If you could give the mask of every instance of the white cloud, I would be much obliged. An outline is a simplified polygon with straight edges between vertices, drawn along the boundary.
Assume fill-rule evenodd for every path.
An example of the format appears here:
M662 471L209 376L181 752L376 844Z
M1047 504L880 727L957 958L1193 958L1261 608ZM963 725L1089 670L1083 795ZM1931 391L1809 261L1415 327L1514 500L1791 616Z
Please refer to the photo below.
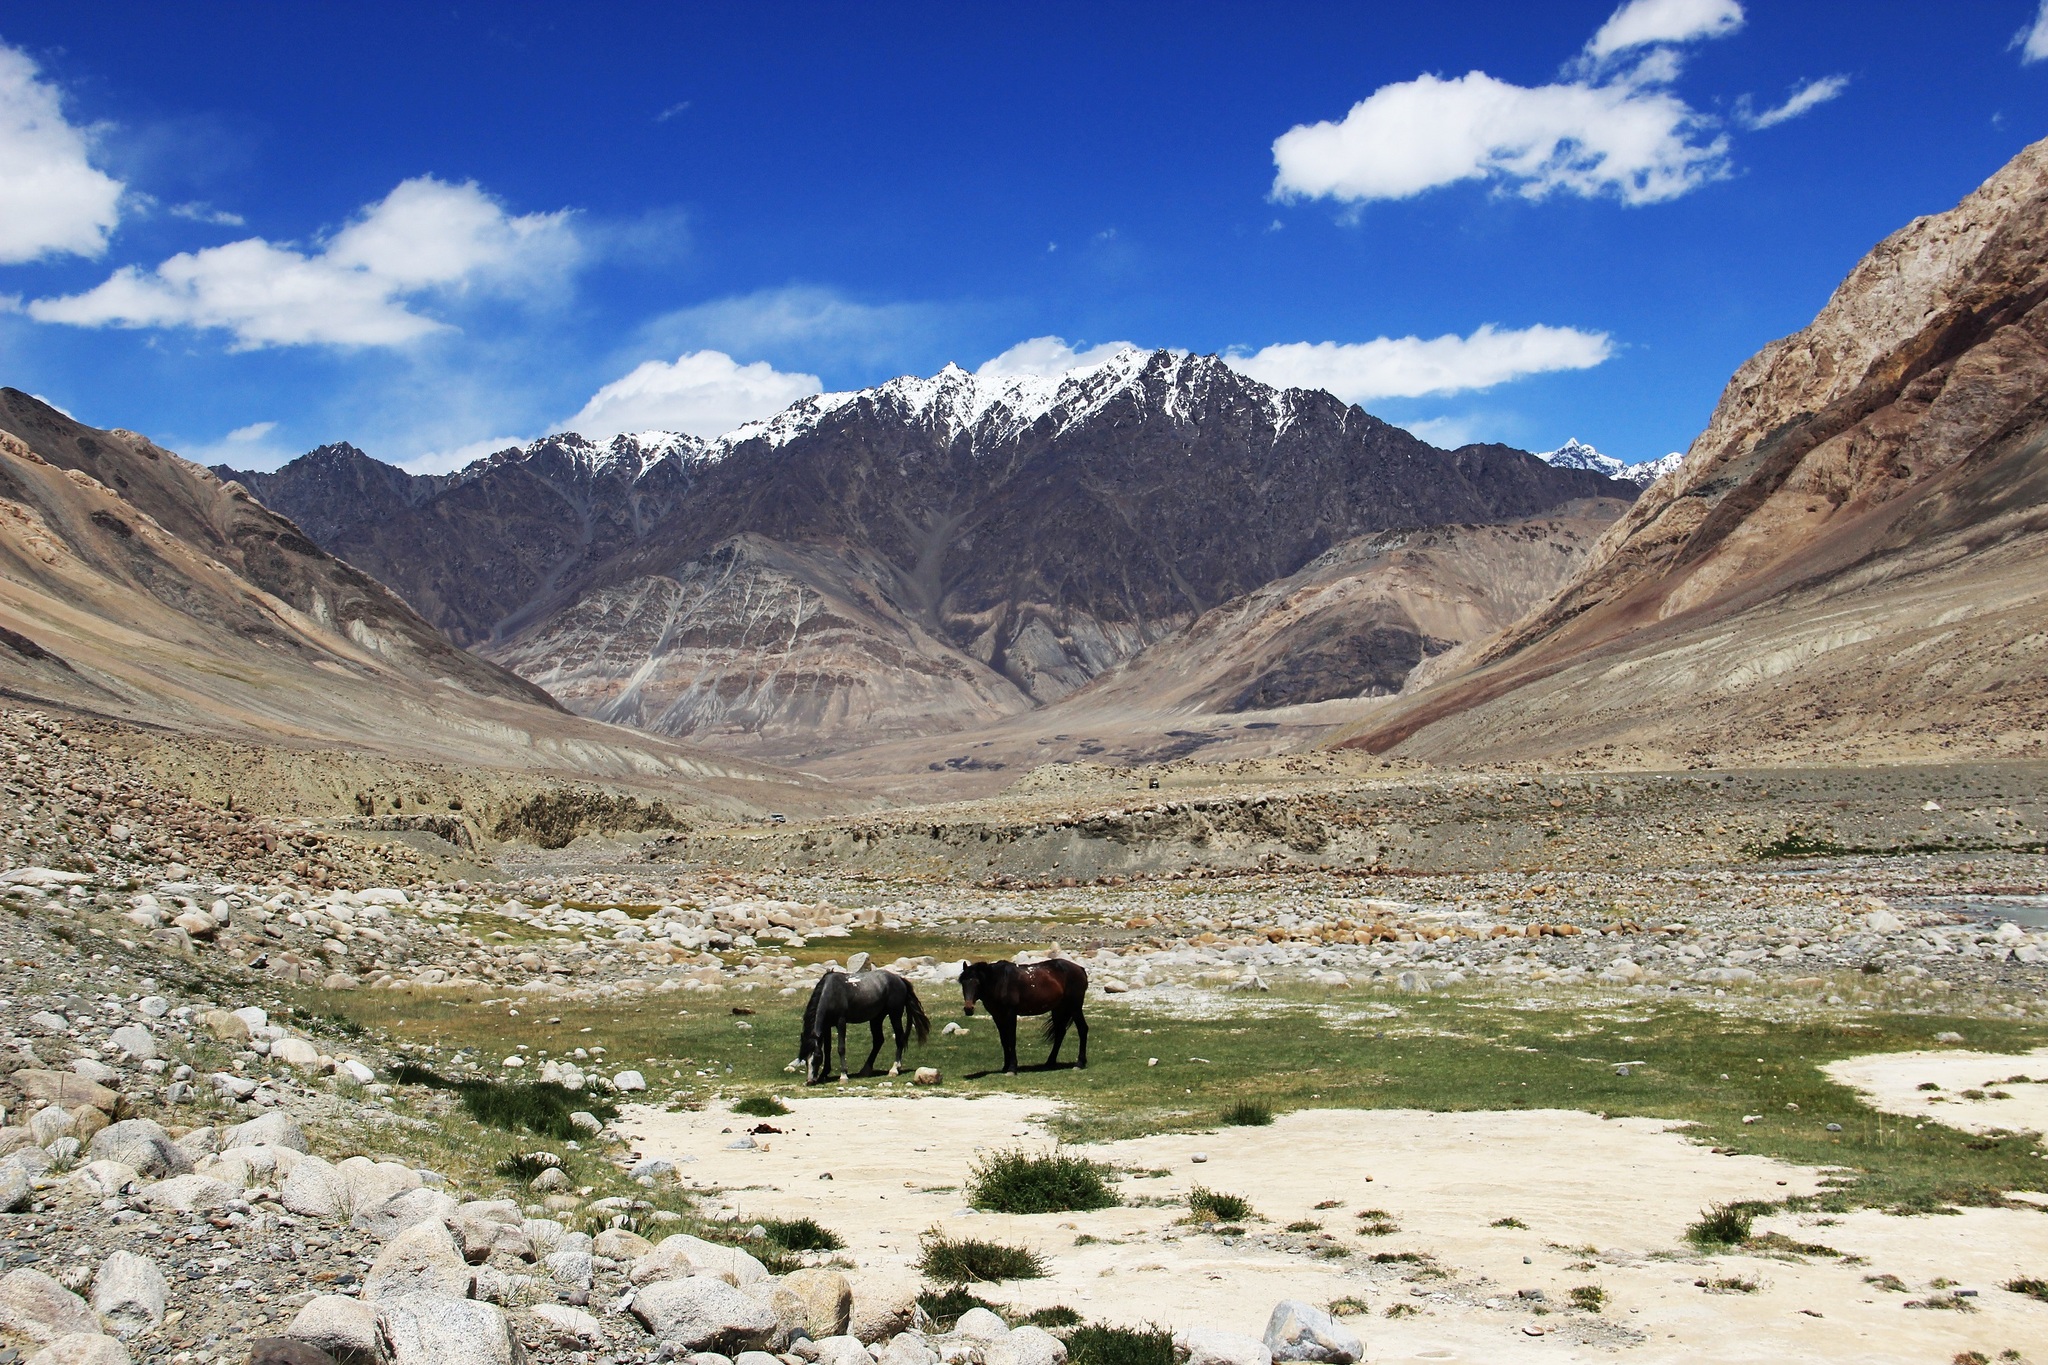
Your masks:
M1271 386L1325 390L1350 403L1485 389L1533 374L1595 367L1610 357L1614 348L1607 334L1541 325L1520 329L1499 329L1488 323L1467 336L1380 338L1363 343L1299 342L1269 346L1253 354L1224 357L1233 368Z
M191 202L171 206L168 211L171 216L192 221L213 225L239 227L247 225L242 215L223 210L219 210L204 202Z
M225 440L231 443L248 443L259 441L279 425L276 421L265 420L249 424L231 431L226 435Z
M792 285L709 301L667 314L642 329L648 341L666 340L684 349L707 348L746 353L797 347L871 358L870 353L900 338L926 330L931 310L924 305L896 303L876 305L857 302L827 287Z
M822 391L823 385L817 375L781 372L764 360L742 365L720 350L687 351L674 362L648 361L599 389L577 414L561 425L593 439L606 439L618 433L657 429L683 432L703 437L717 436L750 422L772 416L797 400Z
M1058 336L1041 336L1018 343L979 366L975 374L984 377L1015 377L1030 376L1055 377L1079 370L1093 369L1122 353L1142 349L1127 341L1108 342L1078 350Z
M1353 107L1342 120L1296 126L1275 141L1275 198L1326 197L1353 202L1405 198L1465 180L1498 180L1533 200L1560 191L1591 197L1612 193L1631 205L1670 200L1726 174L1726 138L1707 136L1710 123L1675 95L1648 82L1666 71L1639 68L1623 78L1602 83L1574 82L1522 88L1477 71L1450 80L1431 75L1383 87Z
M2043 0L2039 13L2029 26L2016 35L2013 45L2020 48L2022 64L2028 64L2048 60L2048 0Z
M397 346L450 326L414 308L424 296L444 299L473 292L523 294L548 288L581 254L567 211L513 217L473 182L456 185L422 176L402 183L311 250L255 238L176 255L150 271L128 266L85 294L33 301L28 310L37 320L84 326L219 328L233 333L235 350L278 345Z
M1480 417L1469 415L1442 416L1397 424L1419 439L1443 449L1454 449L1481 440L1484 428Z
M1839 96L1848 86L1849 78L1843 74L1811 80L1798 87L1782 104L1758 113L1749 112L1746 101L1741 106L1739 116L1745 127L1754 130L1767 129L1795 118Z
M97 257L106 249L108 235L117 223L124 185L91 165L89 131L73 126L65 117L58 88L40 79L37 64L20 50L0 45L0 263L29 262L48 255L69 254Z
M1590 56L1602 60L1629 49L1654 44L1671 44L1725 36L1742 27L1745 13L1737 0L1630 0L1611 15L1586 46Z

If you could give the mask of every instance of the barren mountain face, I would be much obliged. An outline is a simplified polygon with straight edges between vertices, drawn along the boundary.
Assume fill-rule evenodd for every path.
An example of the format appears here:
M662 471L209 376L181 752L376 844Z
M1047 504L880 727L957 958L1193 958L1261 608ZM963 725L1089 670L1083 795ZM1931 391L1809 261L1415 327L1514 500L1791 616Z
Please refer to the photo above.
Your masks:
M301 523L328 528L323 544L380 577L459 639L543 684L573 708L674 734L761 739L815 732L826 745L963 728L1063 696L1218 605L1294 572L1340 542L1381 530L1527 517L1580 497L1630 496L1631 487L1495 445L1442 452L1321 392L1271 390L1213 359L1164 352L1130 354L1063 379L985 379L954 368L853 394L822 395L714 442L626 435L603 448L569 435L504 453L430 488L356 470L357 452L319 451L272 475L236 476ZM1337 648L1316 669L1350 669L1365 689L1394 663Z
M2035 144L1949 213L1915 221L1871 251L1806 330L1767 347L1738 371L1682 466L1658 479L1606 537L1585 571L1550 604L1491 648L1486 666L1423 697L1355 742L1441 752L1549 750L1626 741L1673 752L1726 752L1910 738L1931 750L2037 748L2048 725L2048 688L2040 668L2048 634L2048 238L2048 144Z

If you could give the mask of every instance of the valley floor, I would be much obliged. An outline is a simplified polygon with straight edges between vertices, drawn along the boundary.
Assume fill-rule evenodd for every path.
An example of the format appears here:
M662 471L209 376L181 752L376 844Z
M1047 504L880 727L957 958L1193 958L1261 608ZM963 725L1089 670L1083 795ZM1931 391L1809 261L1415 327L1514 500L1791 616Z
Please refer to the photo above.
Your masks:
M242 1363L258 1339L346 1318L401 1361L433 1329L544 1361L643 1361L689 1353L652 1288L742 1248L775 1275L815 1266L848 1277L855 1321L884 1336L908 1325L928 1229L1033 1249L1047 1276L965 1286L1015 1322L1058 1306L1087 1321L1257 1334L1281 1298L1331 1307L1376 1360L1946 1360L1968 1351L2038 1353L2048 1322L2048 1174L2040 1129L2048 1071L2048 882L2038 765L1683 773L1453 773L1307 758L1203 769L1045 770L1004 797L956 807L579 837L559 848L344 826L341 817L222 810L122 737L46 715L0 711L0 759L11 766L0 918L0 1346L28 1355L56 1328L122 1329L131 1360ZM934 1022L904 1070L805 1089L788 1071L804 994L822 966L860 953L913 979ZM1003 1078L988 1020L959 1017L953 963L1058 952L1090 970L1090 1067L1045 1069L1028 1030L1023 1075ZM993 1151L1055 1145L1110 1166L1118 1207L1032 1216L970 1211L971 1167ZM124 1317L94 1288L118 1246L156 1262L165 1292ZM1689 1231L1711 1205L1747 1210L1750 1225L1705 1243ZM1196 1184L1250 1204L1229 1222L1193 1214ZM427 1299L397 1292L400 1263L439 1266ZM803 1217L844 1243L820 1248Z

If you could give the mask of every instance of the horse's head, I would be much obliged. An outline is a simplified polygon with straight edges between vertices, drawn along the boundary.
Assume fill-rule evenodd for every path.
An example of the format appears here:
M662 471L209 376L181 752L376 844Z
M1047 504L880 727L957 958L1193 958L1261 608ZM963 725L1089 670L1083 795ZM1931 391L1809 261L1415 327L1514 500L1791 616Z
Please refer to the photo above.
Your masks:
M959 978L963 996L963 1013L969 1016L973 1015L976 1003L983 997L988 979L989 963L963 962Z

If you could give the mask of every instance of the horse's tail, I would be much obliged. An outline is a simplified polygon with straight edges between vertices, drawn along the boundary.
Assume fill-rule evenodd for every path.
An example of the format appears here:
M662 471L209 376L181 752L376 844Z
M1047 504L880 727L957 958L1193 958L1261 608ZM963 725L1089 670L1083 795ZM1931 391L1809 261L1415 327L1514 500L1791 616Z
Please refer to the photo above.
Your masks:
M906 978L905 982L906 994L905 1010L909 1026L915 1032L918 1043L923 1046L928 1040L930 1029L930 1023L913 986Z

